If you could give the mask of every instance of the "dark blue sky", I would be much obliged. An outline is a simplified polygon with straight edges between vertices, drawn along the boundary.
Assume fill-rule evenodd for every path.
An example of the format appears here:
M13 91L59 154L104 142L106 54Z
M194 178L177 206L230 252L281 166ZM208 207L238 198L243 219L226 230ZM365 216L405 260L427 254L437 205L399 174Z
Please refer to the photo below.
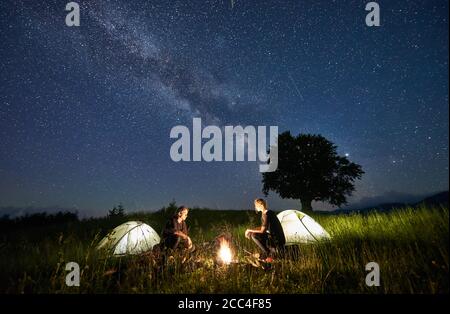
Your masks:
M77 208L81 214L102 214L120 201L130 210L158 209L173 199L190 206L207 206L213 208L250 208L253 198L261 196L261 175L255 162L175 163L170 158L170 128L179 124L190 126L194 117L201 117L205 125L277 125L281 131L321 134L336 144L340 154L346 154L366 172L349 201L351 207L382 201L408 200L448 188L448 1L378 1L381 8L381 28L368 28L365 23L365 1L166 1L81 1L81 27L65 26L65 1L2 1L0 5L0 207L52 207ZM282 200L271 193L269 201L273 208L298 207L298 201ZM325 204L314 204L315 209L331 209Z

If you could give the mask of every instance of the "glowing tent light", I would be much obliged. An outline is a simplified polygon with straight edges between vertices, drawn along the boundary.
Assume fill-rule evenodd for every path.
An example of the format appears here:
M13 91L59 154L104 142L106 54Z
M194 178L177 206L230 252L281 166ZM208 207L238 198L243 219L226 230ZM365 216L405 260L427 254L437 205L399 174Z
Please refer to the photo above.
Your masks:
M286 240L286 245L293 245L301 243L308 243L331 239L331 238L327 231L311 217L304 213L296 210L287 210L278 214L277 216L281 223Z
M135 221L129 221L117 227L101 240L98 246L98 249L106 249L113 253L113 255L118 255L139 254L151 250L154 246L160 242L160 237L153 228L143 222Z

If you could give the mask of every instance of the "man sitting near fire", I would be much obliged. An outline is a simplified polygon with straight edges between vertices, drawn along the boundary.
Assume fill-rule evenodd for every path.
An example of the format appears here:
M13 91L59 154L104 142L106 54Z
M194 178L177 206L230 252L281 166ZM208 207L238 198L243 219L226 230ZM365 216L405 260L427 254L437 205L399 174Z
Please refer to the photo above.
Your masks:
M285 239L284 233L280 222L275 213L267 208L267 202L263 199L259 198L254 201L255 210L262 213L261 220L261 227L256 229L247 229L245 232L245 237L253 240L263 253L260 258L266 262L272 262L276 254L280 254L284 251Z

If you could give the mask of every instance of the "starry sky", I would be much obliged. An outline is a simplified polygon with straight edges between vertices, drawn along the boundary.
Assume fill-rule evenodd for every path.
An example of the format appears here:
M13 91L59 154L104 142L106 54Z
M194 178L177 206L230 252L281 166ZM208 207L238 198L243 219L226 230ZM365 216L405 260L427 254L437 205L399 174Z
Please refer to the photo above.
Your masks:
M174 1L80 1L81 27L68 27L65 23L67 1L41 1L7 0L0 3L0 206L4 211L22 208L75 208L82 215L101 215L120 202L130 211L158 209L175 199L177 203L221 209L249 209L255 197L261 197L262 184L257 162L173 162L170 157L170 129L177 125L192 126L192 117L200 117L205 125L277 125L280 132L321 134L336 144L340 154L361 165L365 172L347 206L352 207L387 201L407 201L448 189L448 108L448 1L378 1L381 9L381 27L366 27L365 1L248 1L242 0ZM283 200L270 193L269 205L276 209L299 207L298 201ZM334 209L327 204L317 203L312 206L318 210Z

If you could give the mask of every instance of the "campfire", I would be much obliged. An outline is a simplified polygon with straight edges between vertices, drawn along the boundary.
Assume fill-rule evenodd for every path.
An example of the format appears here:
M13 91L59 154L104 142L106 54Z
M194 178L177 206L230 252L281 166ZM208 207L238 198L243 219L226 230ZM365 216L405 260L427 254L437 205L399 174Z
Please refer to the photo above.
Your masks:
M229 239L228 241L225 237L221 237L217 240L219 240L219 248L217 254L217 259L220 264L228 265L229 264L233 262L233 253L231 249L230 243Z

